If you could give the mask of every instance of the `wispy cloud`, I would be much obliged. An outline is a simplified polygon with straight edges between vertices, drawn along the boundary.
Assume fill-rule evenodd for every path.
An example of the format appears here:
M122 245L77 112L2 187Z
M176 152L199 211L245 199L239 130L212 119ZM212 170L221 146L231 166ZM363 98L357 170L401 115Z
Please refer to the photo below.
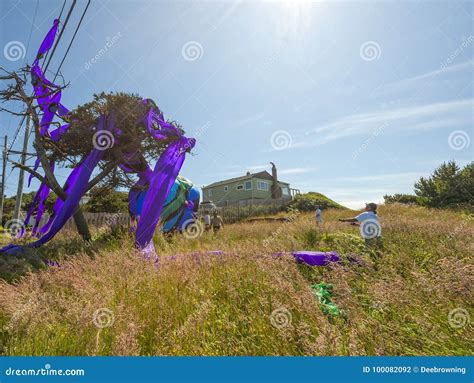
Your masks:
M215 173L214 174L216 178L231 178L243 176L248 172L255 173L266 170L269 172L271 168L269 164L264 164L262 165L254 165L245 167L243 166L238 169L234 166L229 167L232 169L236 169L236 170L232 170ZM294 168L278 168L278 176L284 176L288 175L308 173L317 169L314 167L296 167ZM215 179L211 181L214 182L220 179Z
M234 129L238 127L246 126L246 125L255 123L263 119L265 115L265 113L261 112L263 113L259 113L249 116L243 118L235 121L229 126L233 129Z
M458 126L461 124L470 124L474 99L464 99L421 105L400 107L395 109L353 114L312 129L305 133L308 135L316 135L315 140L309 140L307 139L303 142L294 142L293 147L315 146L346 137L371 133L382 126L385 126L384 132L399 132L403 130L413 131Z
M394 180L398 182L403 182L407 180L415 180L419 178L425 174L420 174L420 172L401 172L403 173L398 173L380 174L363 176L345 177L340 177L334 178L326 181L338 181L346 183L347 182L353 183L357 183L361 182L364 183L371 182L392 181Z
M410 88L417 84L418 82L438 78L441 76L447 76L466 70L473 70L474 66L474 60L471 60L457 64L445 67L441 67L437 69L418 75L398 81L389 83L380 89L383 92L390 91L399 90L403 88Z
M308 173L314 170L316 170L316 168L312 167L299 167L295 168L291 168L279 170L278 173L280 175L284 175L301 174Z

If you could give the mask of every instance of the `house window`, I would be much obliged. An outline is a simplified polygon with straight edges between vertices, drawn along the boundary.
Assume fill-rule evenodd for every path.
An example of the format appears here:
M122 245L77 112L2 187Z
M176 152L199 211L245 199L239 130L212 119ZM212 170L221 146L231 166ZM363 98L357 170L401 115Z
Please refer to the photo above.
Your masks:
M237 185L236 189L239 190L243 190L243 185L241 184L239 185Z
M252 188L252 182L250 181L246 181L245 184L245 190L251 190Z
M257 189L259 190L268 191L269 189L269 187L268 182L264 181L257 181Z
M287 187L282 187L282 193L283 195L287 195L291 194L289 192L289 188Z
M228 190L228 186L226 186L228 185L224 186L224 192L227 192Z
M208 192L208 196L211 197L212 197L212 189L209 189Z

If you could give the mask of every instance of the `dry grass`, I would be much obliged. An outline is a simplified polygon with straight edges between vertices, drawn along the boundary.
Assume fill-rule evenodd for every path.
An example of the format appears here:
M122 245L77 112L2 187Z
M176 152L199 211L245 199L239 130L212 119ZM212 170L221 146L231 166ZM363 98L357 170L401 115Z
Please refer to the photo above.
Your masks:
M348 211L327 211L323 227L317 229L310 215L301 215L292 223L269 223L239 224L228 226L216 236L208 232L195 241L180 236L166 241L159 233L154 240L161 255L160 264L142 259L133 250L129 239L121 239L93 257L78 254L56 267L27 275L16 283L0 283L0 316L2 351L7 355L472 355L472 325L468 323L458 328L451 326L447 318L453 309L462 309L472 313L473 291L473 220L460 213L393 206L381 209L385 248L380 257L365 250L356 229L336 221ZM314 268L298 265L290 257L272 257L273 252L301 250L337 250L342 254L356 253L367 265L358 266L344 260L343 264ZM330 318L323 314L309 287L313 283L323 281L334 284L334 301L343 312L342 317ZM205 255L208 250L224 250L224 255Z

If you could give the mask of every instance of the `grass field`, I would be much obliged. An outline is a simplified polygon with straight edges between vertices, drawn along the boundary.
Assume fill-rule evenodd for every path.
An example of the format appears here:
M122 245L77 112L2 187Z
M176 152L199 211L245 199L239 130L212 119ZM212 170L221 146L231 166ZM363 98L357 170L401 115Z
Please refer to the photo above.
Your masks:
M0 332L1 353L5 355L473 355L473 328L469 316L473 308L473 216L457 212L391 205L381 207L380 214L384 238L384 250L378 255L366 250L356 227L337 222L338 218L350 216L351 212L340 210L325 211L323 227L316 227L312 214L301 214L291 223L242 223L226 226L219 234L207 233L194 240L177 236L167 240L157 233L155 243L160 255L160 263L142 259L133 249L132 242L126 235L102 235L91 245L84 245L76 238L62 235L43 248L40 255L58 259L60 265L24 275L15 282L0 282ZM271 254L294 250L336 250L343 255L343 263L313 268L296 264L290 256L276 257ZM334 317L324 314L310 286L320 282L333 284L333 301L341 311L341 315ZM356 253L362 264L351 263L345 257ZM213 250L222 250L224 254L206 254Z

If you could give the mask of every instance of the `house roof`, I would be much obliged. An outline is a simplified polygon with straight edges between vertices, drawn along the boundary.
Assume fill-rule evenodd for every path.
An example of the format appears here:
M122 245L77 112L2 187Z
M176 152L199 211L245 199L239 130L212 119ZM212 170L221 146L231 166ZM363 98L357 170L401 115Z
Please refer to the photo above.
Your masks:
M246 180L251 178L255 178L264 179L272 181L273 180L272 175L266 171L262 171L257 173L253 173L246 175L216 182L210 184L205 186L203 186L203 189L227 184ZM288 186L288 183L280 181L277 181L283 184L287 184Z

